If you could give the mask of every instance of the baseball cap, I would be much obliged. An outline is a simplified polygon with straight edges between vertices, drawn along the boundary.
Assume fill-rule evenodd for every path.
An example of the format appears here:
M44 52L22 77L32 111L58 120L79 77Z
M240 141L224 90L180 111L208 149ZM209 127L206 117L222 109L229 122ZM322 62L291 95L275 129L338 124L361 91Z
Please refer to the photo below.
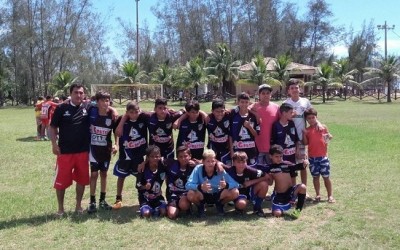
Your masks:
M272 87L270 85L266 84L263 84L258 87L258 91L259 93L263 90L270 90L268 91L272 92Z

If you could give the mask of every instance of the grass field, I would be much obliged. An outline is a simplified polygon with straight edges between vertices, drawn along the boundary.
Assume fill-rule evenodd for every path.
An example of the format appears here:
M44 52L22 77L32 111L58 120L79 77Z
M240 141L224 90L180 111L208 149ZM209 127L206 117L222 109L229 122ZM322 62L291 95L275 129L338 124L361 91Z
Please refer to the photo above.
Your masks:
M165 218L148 220L140 219L137 212L138 206L133 177L126 180L124 191L124 206L120 211L100 212L94 215L74 215L74 189L68 189L66 195L66 208L69 212L67 216L58 220L52 215L57 210L55 192L52 186L55 158L51 151L50 142L34 142L35 128L34 113L32 108L14 108L0 109L0 240L2 249L18 248L59 249L93 248L174 249L195 248L213 249L220 248L243 249L311 249L400 249L400 243L400 150L400 103L383 104L347 101L313 105L319 112L319 119L328 126L334 137L329 147L334 194L337 204L307 202L300 218L295 221L285 218L258 218L249 213L243 216L237 215L229 208L228 213L223 219L214 215L213 208L207 211L207 218L203 220L187 217L172 221ZM111 204L115 199L116 179L109 170L107 201ZM141 108L148 110L152 108L152 103L143 103ZM269 213L270 202L264 202L264 211ZM210 103L202 104L203 110L210 111ZM310 176L308 193L314 194ZM83 199L86 208L88 200L88 188ZM180 105L170 105L178 109ZM326 195L322 187L324 200Z

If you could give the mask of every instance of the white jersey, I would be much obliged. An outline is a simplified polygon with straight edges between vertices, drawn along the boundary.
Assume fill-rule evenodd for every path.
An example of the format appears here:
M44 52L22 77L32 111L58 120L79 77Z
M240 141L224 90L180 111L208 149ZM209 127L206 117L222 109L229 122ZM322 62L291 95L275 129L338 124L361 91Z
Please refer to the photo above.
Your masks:
M307 109L311 108L312 106L310 102L307 98L304 98L300 97L298 101L294 101L290 98L287 99L283 102L289 104L293 106L295 113L294 117L293 118L298 135L299 139L302 140L302 130L306 127L306 123L304 115L304 111Z

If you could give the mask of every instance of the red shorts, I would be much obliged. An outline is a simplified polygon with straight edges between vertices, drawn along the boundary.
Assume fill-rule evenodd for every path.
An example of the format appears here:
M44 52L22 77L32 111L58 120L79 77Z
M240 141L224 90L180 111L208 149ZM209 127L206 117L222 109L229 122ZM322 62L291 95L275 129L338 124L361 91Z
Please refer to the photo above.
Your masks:
M41 124L47 126L50 124L50 119L41 119Z
M80 152L82 153L65 154L61 154L57 157L57 161L56 172L54 183L54 188L60 190L65 189L72 185L73 181L81 185L89 185L89 156L88 152Z

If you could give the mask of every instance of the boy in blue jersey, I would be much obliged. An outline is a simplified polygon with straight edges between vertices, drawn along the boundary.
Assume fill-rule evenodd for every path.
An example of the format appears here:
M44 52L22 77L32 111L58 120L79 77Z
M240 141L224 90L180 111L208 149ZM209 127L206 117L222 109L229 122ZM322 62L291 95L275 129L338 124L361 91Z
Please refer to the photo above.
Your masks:
M204 217L204 207L205 203L210 204L215 204L219 215L224 215L224 204L237 198L239 194L238 187L238 183L231 178L225 171L218 172L216 156L214 150L206 149L203 154L203 164L197 165L190 176L186 184L186 188L188 191L187 197L190 202L196 204L198 209L198 217Z
M236 110L232 110L231 123L231 135L230 139L232 144L231 151L231 156L233 156L233 153L237 151L243 151L247 154L248 158L247 163L250 166L254 166L257 164L258 152L256 146L255 138L257 137L260 131L260 127L254 114L250 113L248 109L250 101L250 98L248 94L244 92L238 95L238 106Z
M243 213L248 205L248 201L254 201L253 213L263 218L265 215L262 208L262 203L267 193L268 189L268 185L272 185L272 179L262 171L251 167L247 166L247 156L245 152L241 151L236 151L233 156L233 163L232 167L227 167L226 171L239 185L239 195L235 202L235 207L239 212Z
M155 145L159 147L161 151L161 154L164 159L174 159L174 142L172 128L173 130L173 123L184 113L180 111L173 112L167 108L167 100L163 98L157 98L155 101L154 113L150 115L148 127L149 133L149 145Z
M267 171L271 176L275 182L274 191L273 195L271 197L272 209L272 214L276 217L280 217L283 213L285 211L289 210L296 201L297 198L296 209L289 215L295 219L299 218L302 209L305 201L306 193L306 185L302 184L293 185L290 174L291 169L295 169L299 170L303 168L303 163L298 164L289 166L289 165L283 162L283 148L278 145L272 145L269 152L270 154L272 164L269 165Z
M229 138L230 132L230 113L225 111L225 105L223 100L217 99L212 102L212 113L208 115L207 123L208 139L208 148L213 150L216 154L216 159L224 164L230 164L231 160L230 155L230 150L231 146Z
M187 191L185 186L189 177L193 170L194 164L191 160L191 156L190 149L184 146L182 146L177 149L177 160L168 163L167 174L167 191L166 189L168 205L167 210L167 216L171 219L175 219L178 215L180 211L189 211L191 204L187 198Z
M143 173L140 173L138 176L136 186L138 190L138 196L140 207L140 213L141 217L148 218L152 216L164 216L166 213L166 207L167 207L164 196L162 194L162 185L165 179L166 175L166 167L161 157L160 149L154 145L150 145L146 150L146 161Z
M200 104L196 101L192 100L185 105L185 109L187 113L187 118L182 120L180 123L179 130L176 147L185 146L189 148L192 154L192 158L200 162L204 150L205 142L205 137L206 127L205 122L202 116L200 116Z
M117 136L119 136L119 158L114 167L114 175L118 177L117 184L117 190L116 201L113 206L113 209L118 209L122 207L122 192L125 178L130 175L137 176L138 170L137 171L138 165L144 161L144 157L146 153L148 133L147 128L148 120L149 116L141 111L136 102L130 101L126 107L126 114L119 118L118 125L116 132Z
M296 162L296 154L299 149L300 142L295 125L292 119L294 114L294 110L292 105L288 103L282 103L279 109L280 111L280 119L273 123L271 137L271 145L275 144L280 145L283 149L283 160L295 164ZM292 178L293 186L296 182L297 171L291 170L290 174Z
M117 138L114 131L114 137L115 144L112 146L111 136L113 129L115 132L116 123L113 119L111 110L109 110L110 102L110 94L102 91L96 93L97 107L91 108L89 112L90 126L90 133L91 139L90 146L89 159L91 172L90 181L90 202L87 211L89 214L97 212L95 192L96 194L96 186L99 173L100 171L100 181L101 189L100 193L99 206L101 209L110 210L112 207L105 201L107 180L107 173L111 158L111 154L115 155L118 149L117 142Z

